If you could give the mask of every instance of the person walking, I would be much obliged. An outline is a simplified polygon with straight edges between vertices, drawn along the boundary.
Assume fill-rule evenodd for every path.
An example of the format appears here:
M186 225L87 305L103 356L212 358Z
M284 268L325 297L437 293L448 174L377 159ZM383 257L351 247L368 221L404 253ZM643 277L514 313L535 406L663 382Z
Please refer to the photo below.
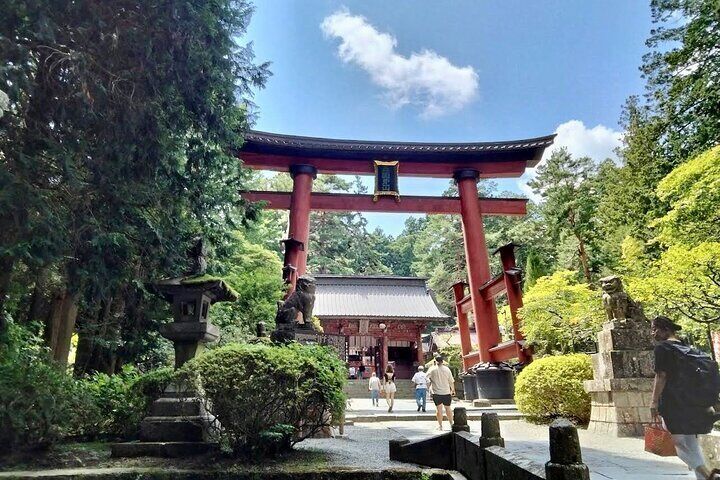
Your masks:
M395 394L397 389L395 383L394 370L392 366L388 364L384 376L384 385L383 387L388 405L388 412L393 412Z
M366 369L365 365L363 364L361 364L358 368L358 379L364 379L364 373Z
M424 413L426 409L427 377L424 371L424 366L418 366L418 371L414 375L411 380L415 385L415 397L417 405L417 411L420 412L421 408Z
M711 399L703 402L702 397L713 397L712 392L706 396L706 385L713 382L710 377L705 381L693 378L694 359L703 357L702 353L685 345L675 334L682 328L665 316L659 316L651 321L651 331L654 339L657 343L654 350L655 375L651 407L651 416L656 423L662 422L671 434L679 458L694 472L698 480L713 480L720 479L720 470L710 471L706 464L696 435L710 433L715 419L712 407L703 403L714 403ZM717 369L716 364L710 368ZM717 391L714 395L717 401Z
M455 396L454 379L451 371L444 363L444 358L439 354L435 359L436 365L429 369L426 376L430 389L432 395L432 399L436 407L436 413L438 424L438 430L443 430L443 407L451 427L453 422L453 416L451 408L452 396Z
M372 372L371 376L369 379L369 389L372 403L375 407L379 406L379 396L381 388L380 380L377 376L375 372Z

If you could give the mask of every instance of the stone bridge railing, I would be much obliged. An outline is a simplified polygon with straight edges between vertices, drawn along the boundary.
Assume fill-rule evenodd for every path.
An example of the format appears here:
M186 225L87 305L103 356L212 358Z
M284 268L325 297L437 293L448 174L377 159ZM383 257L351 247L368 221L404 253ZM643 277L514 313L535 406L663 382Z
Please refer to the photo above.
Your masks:
M558 418L550 427L550 460L544 466L504 449L504 440L501 436L497 413L484 413L481 418L481 437L470 435L464 407L455 408L455 422L452 432L413 442L406 439L390 440L390 459L398 461L460 472L469 480L589 480L589 469L582 461L577 429L567 420Z

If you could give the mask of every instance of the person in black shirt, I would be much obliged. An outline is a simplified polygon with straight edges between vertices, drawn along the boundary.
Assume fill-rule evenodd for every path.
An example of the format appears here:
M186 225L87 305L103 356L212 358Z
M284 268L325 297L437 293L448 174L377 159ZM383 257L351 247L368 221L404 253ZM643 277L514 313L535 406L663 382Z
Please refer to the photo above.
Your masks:
M679 363L685 360L675 346L683 343L675 334L682 328L667 317L659 316L652 320L652 334L657 343L654 350L655 368L656 375L654 380L651 413L654 421L658 423L663 422L672 436L678 456L695 474L697 479L702 480L720 479L720 475L717 470L710 471L706 464L696 435L710 433L714 420L712 408L689 405L685 399L692 394L683 385L679 373L681 369Z

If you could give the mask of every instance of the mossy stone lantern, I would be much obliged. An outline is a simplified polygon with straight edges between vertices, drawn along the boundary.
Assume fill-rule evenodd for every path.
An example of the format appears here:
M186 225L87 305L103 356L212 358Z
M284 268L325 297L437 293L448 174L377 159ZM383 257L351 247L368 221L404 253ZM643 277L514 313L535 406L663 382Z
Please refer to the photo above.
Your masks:
M199 275L165 280L154 283L150 285L151 290L165 299L172 304L173 323L162 324L159 331L161 335L173 342L175 353L175 369L179 368L185 363L196 356L201 350L204 344L217 341L220 335L219 328L209 322L209 310L211 305L218 302L231 301L237 301L237 293L222 279L206 275Z

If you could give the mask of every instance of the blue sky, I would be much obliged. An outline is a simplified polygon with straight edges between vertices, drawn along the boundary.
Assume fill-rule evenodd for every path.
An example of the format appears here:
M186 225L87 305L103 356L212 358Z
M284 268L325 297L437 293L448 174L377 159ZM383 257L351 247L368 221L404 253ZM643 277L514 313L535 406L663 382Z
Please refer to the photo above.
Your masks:
M257 61L271 61L273 75L254 100L260 110L255 129L288 134L370 140L447 142L508 140L558 133L557 144L564 145L573 153L603 160L618 145L621 134L618 121L623 103L629 95L643 94L644 82L638 69L651 26L647 0L568 1L474 0L433 1L388 0L337 1L331 0L256 0L256 10L246 39L254 42ZM446 180L400 178L401 194L438 195L448 184ZM373 226L395 235L401 231L405 215L365 214ZM501 189L530 194L524 184L533 171L521 178L499 181Z

